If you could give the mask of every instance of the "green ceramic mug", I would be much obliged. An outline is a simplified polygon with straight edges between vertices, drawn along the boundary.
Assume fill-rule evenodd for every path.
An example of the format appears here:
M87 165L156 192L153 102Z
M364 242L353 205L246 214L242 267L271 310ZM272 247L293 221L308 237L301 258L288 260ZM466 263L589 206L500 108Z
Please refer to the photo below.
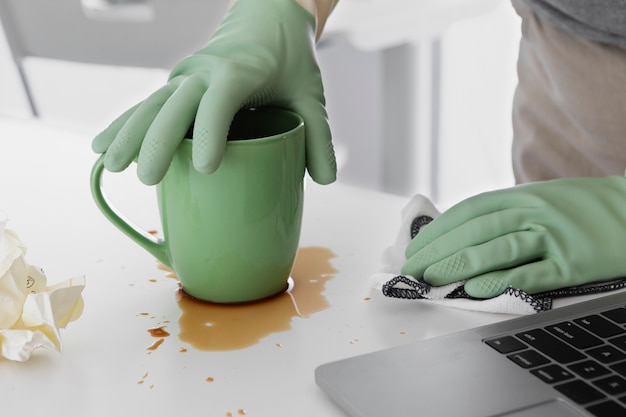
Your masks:
M180 145L164 178L157 186L157 197L163 232L163 240L159 239L125 220L123 215L108 202L102 191L103 155L96 161L91 174L91 188L95 202L105 216L119 229L176 273L183 289L188 295L202 300L219 303L253 302L285 291L298 248L303 207L303 183L305 168L304 124L300 115L281 109L253 109L239 111L231 125L223 159L217 171L209 175L198 173L192 166L192 139L185 139Z

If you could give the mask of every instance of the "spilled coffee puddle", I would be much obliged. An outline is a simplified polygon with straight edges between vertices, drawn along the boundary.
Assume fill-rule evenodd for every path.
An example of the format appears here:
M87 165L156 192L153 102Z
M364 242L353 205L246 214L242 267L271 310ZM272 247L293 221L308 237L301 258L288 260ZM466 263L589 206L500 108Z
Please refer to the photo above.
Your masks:
M196 300L184 295L179 289L176 298L182 313L179 322L179 339L199 350L206 351L224 351L242 349L255 344L268 335L290 329L292 319L296 317L307 317L328 307L328 303L323 294L326 283L337 272L329 262L336 256L331 250L321 247L305 247L299 249L291 276L293 283L287 292L257 303L230 305L212 304ZM169 277L176 277L170 272Z

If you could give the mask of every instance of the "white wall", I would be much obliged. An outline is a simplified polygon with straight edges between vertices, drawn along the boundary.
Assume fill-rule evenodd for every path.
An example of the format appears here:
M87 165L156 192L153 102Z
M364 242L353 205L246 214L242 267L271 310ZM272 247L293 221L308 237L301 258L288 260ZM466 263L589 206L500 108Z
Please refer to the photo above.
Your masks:
M492 11L485 15L454 24L442 37L440 116L439 159L433 162L437 167L439 188L436 202L442 207L446 207L466 197L480 192L512 185L510 150L512 136L511 119L511 104L517 78L515 69L520 31L518 18L509 2L503 1ZM324 46L319 53L320 63L325 82L327 102L334 134L334 141L339 150L342 168L338 175L342 181L369 188L381 189L381 147L385 146L386 137L380 119L382 88L380 81L382 67L381 54L356 50L344 41ZM410 193L425 193L418 185L424 181L414 180L415 186Z
M48 123L95 134L123 111L145 97L163 84L167 77L168 72L164 70L140 68L127 68L74 63L27 57L24 61L23 67L29 81L41 119ZM24 90L22 82L13 60L0 23L0 115L24 118L32 117L31 108Z
M512 137L511 114L513 94L517 80L516 65L520 31L519 19L509 2L501 2L497 9L485 16L456 24L449 31L443 40L442 105L439 179L441 184L440 204L448 205L479 192L510 186L514 183L510 158Z
M354 48L345 39L338 39L321 46L318 50L319 63L324 81L326 101L339 167L338 177L340 181L367 188L380 189L382 164L380 158L380 149L384 144L384 133L382 129L380 117L381 103L381 84L380 80L382 68L381 53L365 52Z

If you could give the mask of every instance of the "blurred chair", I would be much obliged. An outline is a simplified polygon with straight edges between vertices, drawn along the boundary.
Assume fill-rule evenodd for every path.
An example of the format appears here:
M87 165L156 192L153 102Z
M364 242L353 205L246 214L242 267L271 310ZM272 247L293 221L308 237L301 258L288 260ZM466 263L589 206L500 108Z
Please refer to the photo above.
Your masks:
M170 69L177 61L205 44L222 19L228 8L228 0L0 0L0 18L12 56L16 64L34 115L38 116L38 107L24 67L24 59L34 57L91 64L131 67Z

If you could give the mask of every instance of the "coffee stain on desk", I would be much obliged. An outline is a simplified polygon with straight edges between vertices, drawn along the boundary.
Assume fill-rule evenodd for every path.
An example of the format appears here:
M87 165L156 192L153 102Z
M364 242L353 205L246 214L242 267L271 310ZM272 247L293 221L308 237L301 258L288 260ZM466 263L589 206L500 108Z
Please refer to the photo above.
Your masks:
M226 351L246 348L257 343L268 335L290 329L293 317L305 318L329 307L328 303L323 293L327 282L332 279L337 271L331 264L331 260L336 256L330 249L322 247L304 247L299 249L291 275L293 283L285 293L254 303L232 305L214 304L197 300L187 296L179 289L176 294L176 300L181 310L181 315L178 323L180 328L179 339L201 351ZM161 269L168 270L162 264Z
M165 330L165 326L161 326L159 327L155 327L148 329L148 331L152 337L167 337L171 334Z

